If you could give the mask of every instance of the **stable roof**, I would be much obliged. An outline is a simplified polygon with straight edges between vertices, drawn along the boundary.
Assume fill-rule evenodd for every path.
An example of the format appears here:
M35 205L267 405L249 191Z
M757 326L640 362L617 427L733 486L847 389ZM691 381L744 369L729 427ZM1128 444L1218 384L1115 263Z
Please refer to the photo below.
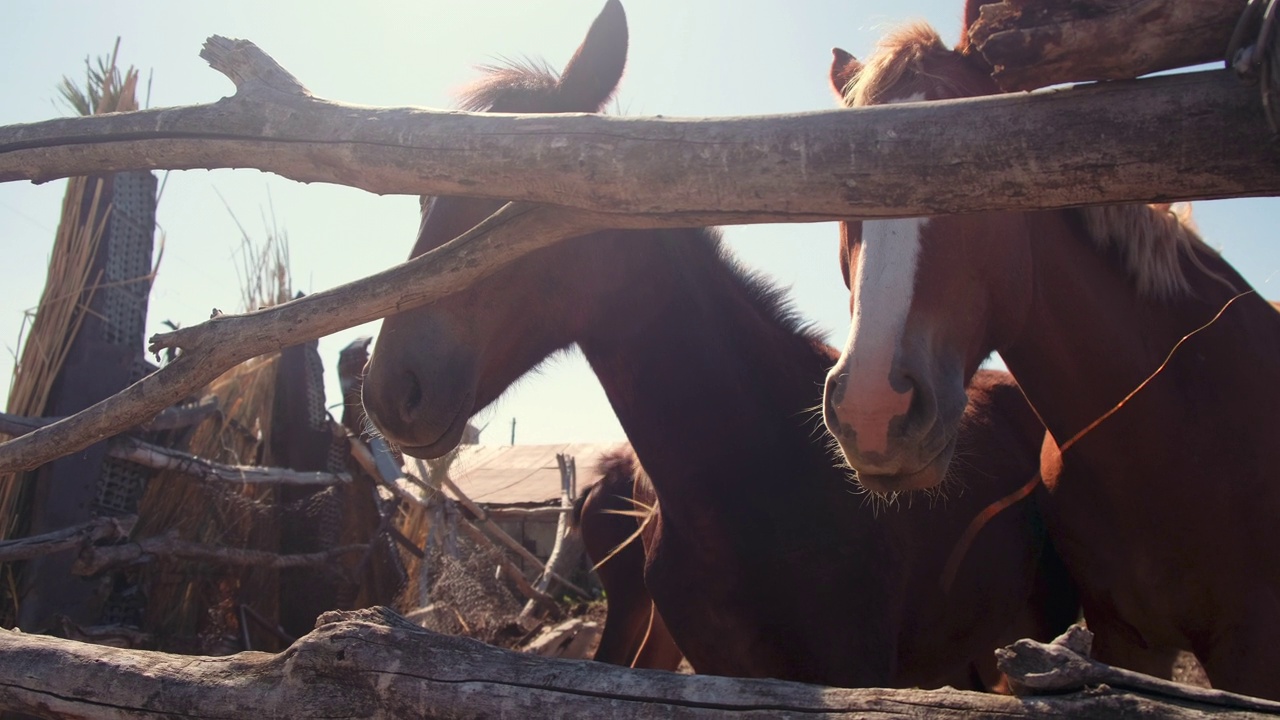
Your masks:
M449 476L469 498L478 503L494 505L540 505L559 501L561 490L561 477L556 458L557 453L574 457L578 480L577 485L579 494L595 479L596 467L604 454L624 447L623 443L601 444L569 443L546 445L462 445L458 457L450 467Z

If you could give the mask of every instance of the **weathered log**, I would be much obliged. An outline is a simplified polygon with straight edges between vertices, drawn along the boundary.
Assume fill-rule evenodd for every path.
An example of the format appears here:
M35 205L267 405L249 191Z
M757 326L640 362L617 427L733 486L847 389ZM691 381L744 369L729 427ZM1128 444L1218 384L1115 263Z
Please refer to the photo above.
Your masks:
M1023 639L1008 647L996 650L998 668L1012 679L1017 692L1050 693L1104 685L1172 699L1181 699L1280 715L1280 702L1262 699L1181 684L1098 662L1090 658L1093 634L1079 624L1048 644Z
M110 457L135 463L152 469L172 471L200 480L258 484L317 485L325 486L351 482L349 474L312 471L297 471L287 468L233 465L214 462L185 452L152 444L127 436L115 436L110 442L106 454ZM56 422L58 418L28 418L0 412L0 432L18 437ZM212 412L203 404L191 412L166 416L162 413L156 416L162 423L184 422L199 417L206 417Z
M0 562L15 562L66 550L83 547L102 540L114 541L128 537L137 521L137 517L133 515L117 517L101 517L80 525L39 535L0 542Z
M138 426L142 430L149 432L182 428L198 424L207 418L217 414L220 410L216 396L207 396L195 405L169 407L163 410L150 420ZM35 418L0 412L0 434L17 437L58 421L62 417L43 417Z
M994 68L993 78L1006 90L1028 90L1060 83L1134 78L1157 71L1224 60L1229 41L1248 0L1007 0L982 5L979 18L970 28L969 39Z
M146 422L139 426L142 430L151 432L189 427L198 424L204 420L221 412L217 396L210 395L203 398L197 403L189 405L175 406L164 409L151 420Z
M949 690L846 690L770 680L735 679L630 669L589 661L537 658L423 630L380 607L352 613L325 613L313 631L280 654L246 652L228 657L204 658L93 646L52 638L0 631L0 708L46 718L272 717L429 718L534 717L701 718L754 715L772 717L792 715L817 718L1115 718L1126 717L1197 718L1275 718L1263 713L1121 691L1105 686L1050 696L1010 697Z
M244 360L425 303L459 289L535 249L569 237L617 225L616 220L603 221L600 216L565 212L554 208L510 205L455 242L369 278L245 315L220 315L207 322L152 338L152 350L178 347L184 351L178 358L119 393L69 417L0 444L0 472L28 470L50 460L74 452L145 421L174 402L190 395Z
M288 468L234 465L218 463L184 452L147 443L125 436L119 436L111 440L108 450L108 455L158 470L173 471L199 480L254 484L306 485L328 486L352 482L349 474L318 471L299 471Z
M601 633L600 624L579 618L575 618L565 621L556 626L547 628L522 647L522 651L544 657L554 657L572 659L585 659L592 643L594 643Z
M106 167L258 167L300 179L337 181L377 191L415 191L529 198L607 210L595 213L512 204L455 242L370 278L255 313L221 318L153 338L152 351L180 347L183 356L119 394L58 423L0 445L0 472L27 470L138 424L244 360L430 302L560 239L602 229L923 214L999 208L1053 207L1106 201L1178 199L1280 193L1280 147L1273 143L1255 95L1224 70L1038 94L724 121L611 118L600 116L493 116L352 107L315 99L288 81L272 87L254 78L282 73L273 62L262 72L231 71L242 82L237 95L210 106L61 120L0 129L0 177L48 177ZM245 67L271 62L263 55Z
M841 219L850 216L901 216L1158 199L1186 199L1272 193L1280 189L1280 175L1256 97L1225 72L1036 95L718 120L610 117L595 115L519 116L351 106L314 97L252 43L213 37L202 55L237 83L237 93L214 104L94 117L62 119L0 128L0 180L38 180L124 168L258 168L303 182L336 182L380 193L472 195L565 205L603 213L673 217L686 225Z
M122 566L159 556L225 565L282 569L333 564L343 554L366 551L369 546L364 544L343 546L322 552L291 554L279 554L257 550L207 545L180 539L174 532L135 540L123 544L103 546L86 545L72 568L72 572L78 575L94 575L108 568Z

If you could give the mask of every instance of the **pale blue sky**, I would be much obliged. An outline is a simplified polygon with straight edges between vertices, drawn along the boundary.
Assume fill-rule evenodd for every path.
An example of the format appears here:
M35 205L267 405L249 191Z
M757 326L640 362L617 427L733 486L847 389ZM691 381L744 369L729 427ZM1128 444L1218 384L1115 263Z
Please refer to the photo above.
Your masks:
M343 3L321 2L70 2L55 0L9 0L0 34L0 125L41 120L64 114L53 89L63 75L80 78L85 56L105 54L122 35L121 60L152 74L151 106L208 103L232 91L232 84L197 57L202 43L211 33L253 40L319 96L360 104L449 106L452 91L476 76L473 67L499 57L543 57L558 68L569 58L603 1L599 0L494 0ZM631 28L630 59L618 99L620 110L631 115L719 116L824 109L835 105L825 79L833 44L865 57L883 30L903 20L926 19L949 41L959 35L960 0L624 0ZM342 186L303 185L254 171L176 171L169 176L157 217L168 243L151 302L149 334L167 318L188 326L207 317L211 308L234 309L240 295L236 272L239 235L219 193L253 235L263 236L271 211L290 241L295 288L307 291L326 289L405 260L417 225L416 198L377 196ZM477 418L478 425L493 422L482 441L506 442L512 417L518 417L518 443L610 441L623 438L601 390L577 353L554 361ZM833 225L731 227L727 237L746 262L793 288L796 306L840 343L847 328L847 298L835 261L835 229ZM8 377L22 313L38 301L64 184L0 183L0 288L0 377ZM1272 278L1280 269L1280 246L1273 236L1280 200L1264 199L1197 203L1196 216L1203 233L1266 297L1279 297ZM338 398L334 367L337 351L353 337L376 331L370 326L329 337L321 342L331 403Z

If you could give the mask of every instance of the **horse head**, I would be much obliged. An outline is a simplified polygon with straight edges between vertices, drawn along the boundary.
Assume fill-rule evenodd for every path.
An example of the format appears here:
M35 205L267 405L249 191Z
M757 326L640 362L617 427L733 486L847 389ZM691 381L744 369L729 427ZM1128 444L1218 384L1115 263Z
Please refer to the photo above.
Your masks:
M1009 296L1025 289L1025 255L1005 240L1023 230L1024 220L1016 214L989 213L958 216L844 222L841 228L840 263L850 294L851 330L839 360L827 376L823 417L864 487L879 493L929 488L943 481L955 449L958 425L966 405L965 386L984 358L1004 340L994 335L992 317L1017 306ZM864 65L843 50L835 50L830 76L832 85L846 106L853 107L968 97L998 92L983 59L946 47L930 27L913 23L889 35Z
M428 305L386 318L366 373L362 397L368 416L385 437L409 455L438 458L458 444L472 414L497 398L514 381L548 355L572 342L570 324L590 307L562 290L569 282L570 263L581 273L584 258L566 263L583 245L569 242L532 254L517 267L500 270L473 286ZM473 111L523 113L598 112L610 100L622 74L626 59L628 34L625 14L619 0L608 0L579 48L559 75L543 66L516 64L485 68L487 74L462 94L462 108ZM440 197L423 199L421 225L411 258L427 253L475 226L502 206L502 201L478 198ZM507 329L548 322L554 317L559 325L515 336Z

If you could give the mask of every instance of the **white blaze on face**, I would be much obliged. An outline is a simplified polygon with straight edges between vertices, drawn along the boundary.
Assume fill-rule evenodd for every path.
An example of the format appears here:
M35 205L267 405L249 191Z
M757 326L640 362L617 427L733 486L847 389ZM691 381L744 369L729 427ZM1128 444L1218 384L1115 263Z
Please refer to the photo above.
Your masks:
M839 361L832 372L847 373L842 393L831 401L839 421L854 431L858 450L862 453L883 453L887 451L890 421L907 413L912 397L909 389L891 386L891 382L898 373L895 364L912 299L921 234L929 218L864 222L856 274L851 280L853 299L853 315L850 334Z

